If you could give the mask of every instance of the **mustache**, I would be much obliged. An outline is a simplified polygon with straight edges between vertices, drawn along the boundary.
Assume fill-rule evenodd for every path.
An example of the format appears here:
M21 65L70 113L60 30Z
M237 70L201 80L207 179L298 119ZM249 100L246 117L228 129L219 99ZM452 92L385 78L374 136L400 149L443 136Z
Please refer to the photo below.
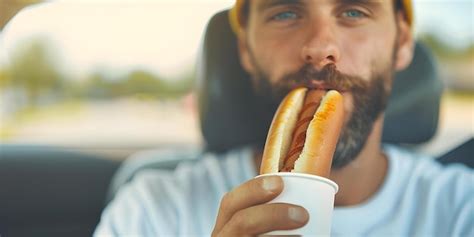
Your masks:
M279 88L279 94L289 92L289 90L302 86L312 88L315 83L322 84L325 89L334 89L340 91L366 91L370 84L369 81L357 76L349 75L339 72L334 64L327 65L320 70L316 70L311 64L306 64L298 71L286 75L277 83L276 88Z

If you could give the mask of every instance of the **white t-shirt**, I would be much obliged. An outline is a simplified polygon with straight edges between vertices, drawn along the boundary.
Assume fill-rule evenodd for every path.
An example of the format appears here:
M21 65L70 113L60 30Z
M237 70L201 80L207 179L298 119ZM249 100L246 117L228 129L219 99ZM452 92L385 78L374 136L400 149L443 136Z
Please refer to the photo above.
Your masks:
M366 202L356 206L346 207L336 207L333 214L332 236L474 236L474 171L462 165L452 165L444 167L427 157L419 156L394 146L383 146L389 161L388 173L380 190ZM232 151L222 156L208 154L196 163L185 163L178 166L174 171L154 170L144 171L122 188L104 211L94 236L210 236L215 222L221 198L228 191L257 175L251 149L245 148Z

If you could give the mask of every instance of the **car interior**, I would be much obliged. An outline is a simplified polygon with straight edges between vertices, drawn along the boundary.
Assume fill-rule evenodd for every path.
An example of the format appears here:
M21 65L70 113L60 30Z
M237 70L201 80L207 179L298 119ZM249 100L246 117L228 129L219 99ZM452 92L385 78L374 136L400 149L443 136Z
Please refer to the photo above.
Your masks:
M230 27L226 10L216 14L210 19L203 37L196 71L197 83L195 87L198 97L198 107L201 130L205 143L205 147L190 147L183 149L172 148L141 151L121 162L104 159L99 156L55 147L24 145L0 145L0 236L90 236L99 222L101 213L122 186L132 179L139 172L146 169L158 169L173 170L180 162L196 162L202 153L209 152L222 153L240 147L264 142L271 119L264 105L254 102L259 100L253 92L250 77L241 67L238 57L236 38ZM429 49L420 43L416 43L414 62L406 69L396 74L386 113L383 135L383 142L405 146L409 149L432 139L437 130L441 95L443 91L443 86L439 77L437 65ZM465 143L445 154L440 154L435 158L444 165L462 163L472 168L474 163L471 157L474 148L473 139L471 138Z

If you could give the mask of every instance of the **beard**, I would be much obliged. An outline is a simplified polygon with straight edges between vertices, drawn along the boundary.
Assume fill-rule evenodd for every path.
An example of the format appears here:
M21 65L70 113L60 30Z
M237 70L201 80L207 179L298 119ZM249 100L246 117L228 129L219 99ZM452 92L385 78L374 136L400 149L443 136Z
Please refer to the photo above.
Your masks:
M393 61L389 63L383 68L377 71L373 68L371 77L366 79L341 73L336 69L335 65L331 64L318 71L311 65L304 65L300 70L288 74L279 79L278 83L272 84L266 74L255 62L255 58L251 57L257 72L253 77L253 85L258 101L260 107L268 108L267 112L272 111L272 117L283 98L295 87L309 85L312 80L323 82L327 88L333 88L339 91L344 91L351 92L353 99L353 111L343 128L338 141L332 163L332 169L339 169L344 167L355 159L361 151L365 145L368 137L372 130L374 123L386 108L387 101L390 94L394 71L393 66Z

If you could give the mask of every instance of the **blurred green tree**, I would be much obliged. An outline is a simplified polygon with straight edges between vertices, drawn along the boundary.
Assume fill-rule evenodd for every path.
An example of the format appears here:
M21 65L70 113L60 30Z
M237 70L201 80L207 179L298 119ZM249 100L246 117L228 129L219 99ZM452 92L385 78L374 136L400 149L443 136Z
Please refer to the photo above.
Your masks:
M86 79L83 90L85 97L95 99L102 99L124 97L131 97L135 96L142 97L160 99L174 99L184 95L191 90L193 81L191 77L187 76L178 80L169 80L163 79L149 71L138 69L132 71L124 76L117 78L109 78L100 72L95 72L89 75Z
M157 95L161 95L167 92L167 85L161 80L157 77L151 73L143 70L136 70L128 74L126 78L121 80L116 83L114 94L119 95L117 94L125 95L129 96L137 94Z
M84 82L80 88L80 96L84 99L102 99L109 98L111 97L111 93L110 88L112 84L111 83L99 70L88 75L84 78Z
M439 37L433 34L425 33L418 38L418 39L428 46L439 59L444 60L468 60L474 58L474 43L469 44L463 48L456 48L440 39Z
M9 76L7 70L5 69L0 68L0 90L1 90L7 87L9 82Z
M61 88L64 84L62 76L55 67L53 60L54 58L47 46L46 41L40 38L36 38L19 42L18 46L13 51L9 67L11 78L10 84L14 87L22 89L25 91L27 97L28 105L33 107L37 105L40 94L45 93L51 93L58 96L61 92Z

